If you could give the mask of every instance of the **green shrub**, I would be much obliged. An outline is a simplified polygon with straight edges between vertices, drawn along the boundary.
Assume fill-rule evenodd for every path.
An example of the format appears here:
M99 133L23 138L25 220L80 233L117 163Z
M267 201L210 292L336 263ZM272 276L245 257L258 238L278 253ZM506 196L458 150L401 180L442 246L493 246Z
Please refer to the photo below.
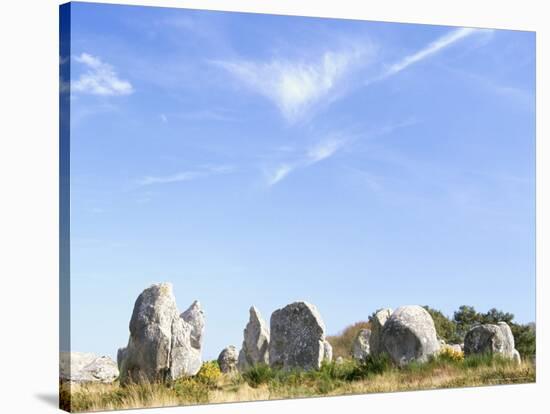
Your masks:
M381 374L387 371L393 367L391 360L388 354L384 353L378 356L370 355L365 359L364 364L367 368L367 371L371 374Z
M515 347L523 358L528 358L536 355L536 329L534 324L530 324L522 325L512 323L510 325L515 341Z
M275 373L268 365L264 364L258 364L253 366L247 370L242 374L243 379L252 387L255 388L262 384L266 384L274 378Z
M367 378L373 375L378 375L393 369L393 365L388 354L384 353L378 356L368 355L362 362L354 361L348 361L341 365L337 365L334 369L336 378L346 381L355 381Z

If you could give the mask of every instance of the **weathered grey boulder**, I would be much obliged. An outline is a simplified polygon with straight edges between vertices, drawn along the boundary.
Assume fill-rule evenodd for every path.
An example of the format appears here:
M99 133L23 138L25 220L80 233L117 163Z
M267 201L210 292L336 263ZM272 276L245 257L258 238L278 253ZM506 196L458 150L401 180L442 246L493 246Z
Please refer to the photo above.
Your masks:
M330 363L332 361L333 355L333 349L331 344L326 340L325 340L323 344L324 348L323 349L323 361Z
M315 306L305 302L295 302L275 311L271 316L270 325L269 361L271 367L287 370L296 369L302 369L306 370L319 369L325 356L325 327L320 315Z
M93 353L71 352L62 352L60 355L60 377L62 380L81 383L88 382L111 383L119 376L119 371L115 362L109 356L99 356Z
M249 321L246 326L243 333L244 337L242 347L239 353L238 360L238 369L242 372L252 366L259 364L269 364L269 343L270 337L269 330L260 313L253 305L249 310Z
M369 319L370 324L371 328L371 333L369 341L369 345L370 353L376 356L380 355L384 351L382 343L382 331L383 327L386 322L390 317L392 313L392 309L388 308L384 308L376 312L374 316Z
M396 365L403 366L413 361L426 362L430 356L438 352L440 348L433 320L429 313L422 306L412 305L398 308L391 315L384 325L382 331L382 345L385 352L387 352Z
M231 345L222 350L218 357L217 361L220 368L221 372L225 373L229 373L233 372L237 370L237 365L238 355L236 347Z
M179 313L170 283L163 283L153 285L142 292L136 300L130 322L130 337L127 347L119 350L117 357L119 364L121 384L126 384L131 382L172 380L185 376L195 375L200 369L202 362L200 345L204 326L204 319L198 302L194 302L190 309L184 313L188 317L188 322Z
M352 356L355 360L360 361L364 361L366 357L370 354L370 345L371 329L361 329L357 334L354 340L352 347Z
M467 333L464 340L464 352L466 356L474 354L497 354L507 358L513 358L515 347L513 335L508 325L504 322L499 322L499 324L485 324L476 326L470 329Z

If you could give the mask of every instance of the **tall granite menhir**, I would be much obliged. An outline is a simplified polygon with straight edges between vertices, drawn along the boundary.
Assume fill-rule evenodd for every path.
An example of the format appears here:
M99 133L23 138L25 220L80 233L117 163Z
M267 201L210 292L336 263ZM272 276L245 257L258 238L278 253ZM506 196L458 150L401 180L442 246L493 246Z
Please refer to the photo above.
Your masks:
M270 324L269 361L271 367L287 370L298 368L306 370L319 369L323 360L332 358L332 350L325 337L325 326L315 306L305 302L295 302L275 311L271 316Z
M136 300L130 322L130 338L126 348L119 349L117 358L120 372L120 384L127 384L132 382L173 380L181 377L195 375L199 370L202 364L201 351L204 326L204 314L196 300L187 311L180 315L175 300L170 282L153 285L143 291Z
M238 356L238 367L239 371L243 372L255 365L260 364L269 364L269 345L270 335L269 330L256 307L252 306L249 310L249 321L246 326L243 333L243 340L242 347Z

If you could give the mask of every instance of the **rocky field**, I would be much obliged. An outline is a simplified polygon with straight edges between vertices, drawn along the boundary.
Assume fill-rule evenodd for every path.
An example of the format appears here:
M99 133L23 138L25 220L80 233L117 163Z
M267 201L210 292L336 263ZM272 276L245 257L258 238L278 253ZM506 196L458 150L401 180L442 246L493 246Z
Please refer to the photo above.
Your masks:
M315 306L306 302L294 302L273 312L268 325L256 307L252 306L240 349L233 345L224 348L216 361L202 361L202 341L206 322L200 303L196 301L180 315L169 283L150 286L137 298L129 326L130 333L128 344L118 350L117 362L106 356L75 352L62 353L60 369L60 408L73 412L291 398L334 395L535 382L534 352L529 352L535 333L511 322L513 316L494 310L482 315L465 306L451 322L431 308L413 305L375 311L366 322L360 322L350 327L337 336L327 337L321 314Z

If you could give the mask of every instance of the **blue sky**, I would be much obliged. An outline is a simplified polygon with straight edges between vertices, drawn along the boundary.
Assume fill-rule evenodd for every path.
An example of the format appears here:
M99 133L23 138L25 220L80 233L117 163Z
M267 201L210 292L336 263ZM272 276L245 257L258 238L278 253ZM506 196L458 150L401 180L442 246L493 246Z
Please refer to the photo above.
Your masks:
M316 304L331 334L369 316L376 308L425 303L450 315L462 304L469 304L484 312L493 306L515 314L519 322L533 321L535 312L535 34L528 32L470 29L436 26L73 3L71 58L71 249L72 349L112 355L128 341L128 321L137 295L153 282L172 281L180 311L200 299L207 316L204 356L209 359L230 343L240 347L250 305L256 305L267 321L272 311L297 299Z

